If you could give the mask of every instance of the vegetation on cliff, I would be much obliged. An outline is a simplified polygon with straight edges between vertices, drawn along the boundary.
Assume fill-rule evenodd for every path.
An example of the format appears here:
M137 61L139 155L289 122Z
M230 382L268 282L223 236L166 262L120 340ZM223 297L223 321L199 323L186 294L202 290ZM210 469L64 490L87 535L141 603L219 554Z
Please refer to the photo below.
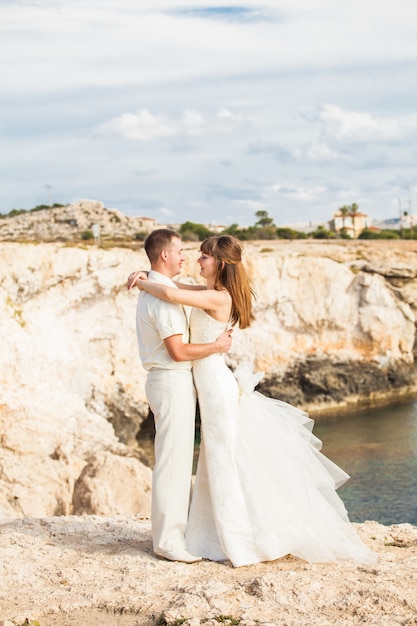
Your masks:
M57 203L50 205L38 205L31 209L13 209L7 214L0 213L0 240L11 241L88 241L107 246L113 243L117 245L130 243L134 247L146 237L147 230L143 228L142 218L125 216L114 209L108 209L99 201L81 201L70 206ZM247 227L241 227L237 224L232 224L225 227L221 231L206 224L187 221L179 225L165 225L179 230L184 241L200 241L213 234L230 234L244 241L265 240L291 240L314 239L332 240L351 239L351 235L346 227L341 228L337 233L326 224L322 224L307 232L290 227L277 226L266 210L257 210L254 224ZM358 233L357 239L417 239L417 232L416 228L384 229L366 228ZM343 214L354 216L358 210L357 203L341 207L339 211ZM100 226L102 238L98 241L93 233L94 225Z

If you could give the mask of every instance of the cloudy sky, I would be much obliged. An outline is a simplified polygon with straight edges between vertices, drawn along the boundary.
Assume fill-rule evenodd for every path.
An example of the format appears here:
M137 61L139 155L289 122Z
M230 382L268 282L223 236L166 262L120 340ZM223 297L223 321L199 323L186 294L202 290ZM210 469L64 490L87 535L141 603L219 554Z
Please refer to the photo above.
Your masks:
M338 207L355 202L375 220L398 216L399 204L417 213L417 15L414 0L275 0L212 2L195 0L0 0L1 97L0 212L6 213L15 208L29 208L49 202L69 203L84 198L96 199L129 215L152 216L162 223L194 222L250 225L256 221L255 211L266 210L277 224L326 221Z

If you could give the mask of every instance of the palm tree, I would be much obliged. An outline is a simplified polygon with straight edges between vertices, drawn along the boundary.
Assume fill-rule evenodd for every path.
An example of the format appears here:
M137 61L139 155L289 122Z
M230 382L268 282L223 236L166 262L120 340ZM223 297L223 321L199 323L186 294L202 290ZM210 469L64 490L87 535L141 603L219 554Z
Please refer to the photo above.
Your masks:
M339 211L340 215L341 213L342 219L343 230L345 230L345 221L350 212L350 207L347 205L343 205L345 206L340 207Z
M356 213L357 215L359 209L359 205L356 203L352 203L348 208L351 216L353 229L353 235L355 239L356 237L355 221Z

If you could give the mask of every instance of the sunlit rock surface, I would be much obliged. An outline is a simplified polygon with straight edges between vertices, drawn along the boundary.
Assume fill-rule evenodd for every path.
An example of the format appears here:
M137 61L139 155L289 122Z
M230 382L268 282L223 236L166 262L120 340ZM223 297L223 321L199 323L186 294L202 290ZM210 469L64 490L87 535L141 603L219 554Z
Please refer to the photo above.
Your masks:
M289 556L272 562L233 569L229 562L219 563L204 561L190 565L157 559L153 553L149 521L138 516L90 516L31 519L0 520L1 585L0 590L0 625L15 626L38 624L42 626L94 626L155 626L159 625L214 626L218 624L248 626L355 626L362 624L381 626L414 625L417 612L417 528L407 523L388 527L372 522L354 525L361 538L377 555L376 564L366 565L351 562L311 564Z
M135 332L136 293L126 291L126 276L134 269L149 266L143 250L135 251L125 248L102 249L94 245L79 246L62 243L21 243L5 242L0 244L0 372L1 390L0 413L0 515L8 516L46 517L84 512L106 514L147 514L149 510L150 472L143 471L136 436L149 411L144 392L145 374L139 363ZM415 316L417 297L417 248L413 242L277 242L247 243L244 258L257 291L256 321L251 329L235 332L233 351L226 357L232 367L247 359L264 372L263 389L315 413L381 401L416 392L414 373ZM112 478L108 466L116 467L119 481L138 480L141 493L133 508L130 500L121 501L104 485ZM185 244L188 255L182 278L198 282L198 244ZM101 467L100 480L91 478Z

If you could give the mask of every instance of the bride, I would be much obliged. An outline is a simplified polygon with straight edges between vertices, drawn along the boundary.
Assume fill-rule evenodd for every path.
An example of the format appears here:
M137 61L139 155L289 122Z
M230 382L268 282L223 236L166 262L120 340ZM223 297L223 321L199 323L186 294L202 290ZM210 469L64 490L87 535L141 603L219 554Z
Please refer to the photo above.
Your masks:
M222 353L213 355L193 362L193 374L198 397L201 420L201 447L186 533L187 549L192 553L214 561L230 560L235 567L279 558L289 554L313 562L334 561L348 559L365 562L374 561L374 555L362 542L353 529L342 501L335 490L350 477L320 452L321 443L312 432L313 422L304 412L283 402L264 396L253 390L263 374L253 375L245 366L234 373L226 366ZM195 343L211 342L225 329L237 324L242 329L249 327L254 319L252 309L253 292L242 262L242 243L232 236L222 235L208 238L201 244L200 275L208 282L206 288L177 283L179 289L137 278L136 285L154 296L170 302L191 306L190 325L190 342Z

